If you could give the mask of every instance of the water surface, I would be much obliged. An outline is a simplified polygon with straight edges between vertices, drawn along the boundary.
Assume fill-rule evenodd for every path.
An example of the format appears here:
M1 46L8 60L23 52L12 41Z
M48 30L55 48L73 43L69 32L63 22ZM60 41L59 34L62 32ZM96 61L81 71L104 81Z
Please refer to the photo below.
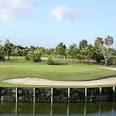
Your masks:
M52 103L46 102L39 102L35 103L29 102L17 102L19 103L11 102L1 102L0 105L0 116L116 116L116 103L114 102L108 102L86 103L63 103L57 102L50 104Z

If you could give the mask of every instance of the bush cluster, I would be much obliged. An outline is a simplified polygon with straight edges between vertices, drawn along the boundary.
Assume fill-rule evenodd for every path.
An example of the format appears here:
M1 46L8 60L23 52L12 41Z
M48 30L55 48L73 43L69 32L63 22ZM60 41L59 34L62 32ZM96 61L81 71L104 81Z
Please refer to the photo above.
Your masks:
M66 63L55 61L50 57L49 56L47 63L49 65L65 65Z
M37 53L30 53L32 54L27 54L25 58L25 60L33 62L40 62L41 60L41 55Z

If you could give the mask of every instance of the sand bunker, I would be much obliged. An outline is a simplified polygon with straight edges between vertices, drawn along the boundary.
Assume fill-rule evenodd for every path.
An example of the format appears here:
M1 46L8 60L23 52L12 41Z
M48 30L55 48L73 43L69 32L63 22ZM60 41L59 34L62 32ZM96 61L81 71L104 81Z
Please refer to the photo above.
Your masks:
M85 86L89 87L94 86L112 85L116 84L116 77L111 77L113 78L102 79L98 80L84 81L56 81L43 79L31 78L21 78L13 79L5 80L2 82L14 84L26 85L30 85L43 86L65 86L63 87L68 86L72 86L70 87L76 86L85 87Z
M116 68L108 67L100 67L102 68L110 70L116 71Z

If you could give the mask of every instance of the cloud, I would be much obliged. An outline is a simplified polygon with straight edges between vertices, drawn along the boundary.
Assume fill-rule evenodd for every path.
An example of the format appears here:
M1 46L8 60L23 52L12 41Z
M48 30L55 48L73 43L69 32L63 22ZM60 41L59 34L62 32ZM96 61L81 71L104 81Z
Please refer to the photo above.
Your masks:
M1 0L0 3L0 20L6 20L4 21L15 19L18 17L22 16L31 12L31 10L35 5L38 0Z
M83 13L76 10L78 9L69 8L71 7L64 6L60 5L62 6L57 6L52 9L51 15L54 16L59 20L60 20L60 21L65 19L70 20L79 18Z

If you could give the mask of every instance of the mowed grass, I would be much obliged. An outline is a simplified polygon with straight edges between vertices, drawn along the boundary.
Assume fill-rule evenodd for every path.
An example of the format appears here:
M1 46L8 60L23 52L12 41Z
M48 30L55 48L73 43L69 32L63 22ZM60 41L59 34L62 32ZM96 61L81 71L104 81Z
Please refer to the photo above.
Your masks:
M116 71L109 70L100 68L102 66L98 65L89 65L85 64L67 65L49 65L41 64L23 63L16 63L12 64L11 63L7 64L0 64L0 81L7 80L5 79L17 78L22 77L20 78L29 77L35 78L33 77L39 78L53 80L71 81L86 80L91 80L103 78L109 77L116 76Z

